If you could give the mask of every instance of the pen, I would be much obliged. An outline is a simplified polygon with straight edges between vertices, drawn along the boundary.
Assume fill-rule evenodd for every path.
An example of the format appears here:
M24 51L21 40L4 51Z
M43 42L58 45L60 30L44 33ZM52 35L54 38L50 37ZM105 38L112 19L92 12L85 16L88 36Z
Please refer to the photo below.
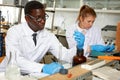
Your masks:
M120 57L116 56L98 56L98 59L102 59L109 60L120 60Z

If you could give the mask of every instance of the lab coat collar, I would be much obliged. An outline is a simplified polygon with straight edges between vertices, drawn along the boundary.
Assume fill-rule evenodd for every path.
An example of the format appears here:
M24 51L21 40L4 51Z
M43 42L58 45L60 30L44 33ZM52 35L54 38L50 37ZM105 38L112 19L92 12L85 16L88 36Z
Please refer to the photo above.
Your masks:
M41 30L40 30L36 32L38 36L39 35L42 34L41 36L44 37L45 36L44 31L45 33L45 29ZM33 33L35 33L34 31Z
M25 23L21 24L24 26L22 26L26 36L28 35L32 35L34 33L30 28L27 23Z
M83 29L78 26L78 24L76 24L76 29L81 32L84 30L85 32L89 31L87 29Z
M27 23L23 23L24 27L23 25L23 28L25 31L26 36L27 35L31 35L31 37L33 33L35 33L28 25ZM38 36L40 33L43 33L45 29L41 30L40 30L36 32ZM44 34L41 36L46 36Z

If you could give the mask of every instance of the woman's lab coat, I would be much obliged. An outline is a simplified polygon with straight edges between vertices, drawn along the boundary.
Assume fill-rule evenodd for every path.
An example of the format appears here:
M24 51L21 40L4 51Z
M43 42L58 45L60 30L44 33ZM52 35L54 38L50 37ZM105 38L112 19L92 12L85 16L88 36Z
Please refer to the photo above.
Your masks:
M105 45L103 39L102 40L101 30L96 27L92 26L89 30L83 29L81 29L78 25L78 23L75 24L66 28L66 37L68 44L69 48L73 47L71 46L76 46L77 44L75 40L73 35L75 30L77 30L81 32L84 30L85 32L85 39L83 48L84 50L84 56L88 57L90 53L87 52L87 47L91 45L97 45L95 44Z
M40 73L44 64L41 64L39 63L40 61L47 52L51 52L56 58L59 58L59 52L61 52L62 57L61 55L60 59L70 62L72 58L76 53L76 47L70 48L72 49L67 49L64 47L63 46L62 45L55 36L53 33L51 33L44 29L45 30L39 31L37 33L37 45L35 46L32 35L34 32L30 29L26 23L17 25L12 27L8 30L7 35L5 39L6 51L6 57L0 65L0 70L3 70L3 72L5 68L4 68L7 64L9 57L9 53L12 52L16 52L17 56L17 61L18 65L21 69L23 73L35 73L33 72L38 73L36 72ZM61 51L58 49L62 49ZM62 46L62 48L60 48L61 46Z

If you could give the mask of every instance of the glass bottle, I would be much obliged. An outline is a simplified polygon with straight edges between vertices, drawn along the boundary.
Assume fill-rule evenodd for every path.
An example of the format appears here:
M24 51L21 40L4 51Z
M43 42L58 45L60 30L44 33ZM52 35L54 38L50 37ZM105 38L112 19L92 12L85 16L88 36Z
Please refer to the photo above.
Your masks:
M6 67L5 75L7 80L20 80L20 68L17 66L16 57L17 56L15 52L10 52L10 54L7 66Z
M81 50L77 49L77 53L76 54L73 58L73 62L72 66L75 66L82 63L86 62L86 57L84 55L84 50L82 48Z

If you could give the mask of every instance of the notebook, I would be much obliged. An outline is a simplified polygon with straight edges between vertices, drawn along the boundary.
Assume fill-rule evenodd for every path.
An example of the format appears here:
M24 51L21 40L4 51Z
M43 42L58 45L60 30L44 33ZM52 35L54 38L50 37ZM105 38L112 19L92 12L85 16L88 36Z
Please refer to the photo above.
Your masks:
M92 71L93 73L93 75L97 76L105 80L120 80L120 71L117 70L112 68L113 67L105 66L104 67L98 68Z
M84 68L88 70L93 70L94 69L102 66L105 65L105 60L95 59L97 60L93 60L89 62L82 64L81 63L81 68Z

